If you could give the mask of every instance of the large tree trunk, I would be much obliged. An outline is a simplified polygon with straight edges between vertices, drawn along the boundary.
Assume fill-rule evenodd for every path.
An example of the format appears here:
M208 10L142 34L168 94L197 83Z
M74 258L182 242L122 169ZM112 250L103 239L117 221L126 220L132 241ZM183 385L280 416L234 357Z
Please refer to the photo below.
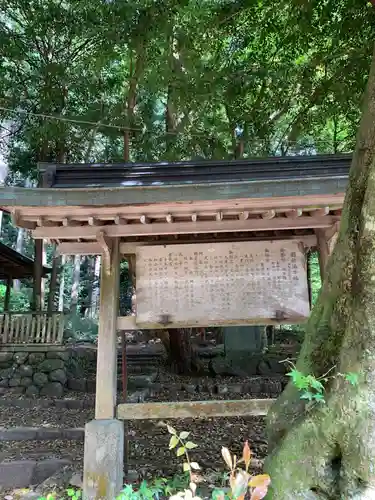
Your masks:
M71 304L71 308L70 310L73 315L76 315L78 312L79 288L80 284L81 255L75 255L74 258L73 272L72 281Z
M330 370L333 377L326 384L325 403L307 405L291 382L271 410L268 417L269 453L265 468L272 481L272 488L268 498L283 500L309 498L315 499L360 500L375 498L375 241L375 51L364 101L364 109L357 140L344 207L339 238L328 263L322 289L307 325L306 336L296 368L305 374L314 374L317 378ZM340 374L352 372L359 374L359 383L352 387Z
M179 329L169 329L169 342L170 346L169 351L169 363L173 371L179 374L189 374L197 371L195 356L193 354L191 340L191 328L181 328Z

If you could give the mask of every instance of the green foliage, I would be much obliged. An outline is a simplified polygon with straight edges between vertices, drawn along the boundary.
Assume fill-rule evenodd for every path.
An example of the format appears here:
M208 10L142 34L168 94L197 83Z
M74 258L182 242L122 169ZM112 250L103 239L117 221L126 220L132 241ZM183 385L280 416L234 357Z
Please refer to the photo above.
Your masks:
M346 374L336 373L335 375L329 376L327 375L336 367L334 367L321 377L317 378L313 375L306 375L301 372L291 363L292 369L286 374L290 378L294 386L299 390L301 394L300 398L310 402L315 401L313 402L325 403L324 393L325 391L325 387L323 383L327 383L329 379L340 377L342 377L349 383L355 387L359 382L359 374L350 372Z
M10 311L15 312L28 311L30 308L30 302L32 291L30 288L23 287L20 291L11 290L10 301L9 307ZM3 312L6 290L6 286L0 284L0 312Z

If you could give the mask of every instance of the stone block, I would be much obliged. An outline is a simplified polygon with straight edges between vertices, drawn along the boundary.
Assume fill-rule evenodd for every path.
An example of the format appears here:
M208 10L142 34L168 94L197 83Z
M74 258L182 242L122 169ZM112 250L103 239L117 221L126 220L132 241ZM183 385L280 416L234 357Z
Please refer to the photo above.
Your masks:
M13 353L11 352L0 352L0 368L8 368L12 366L13 362Z
M14 352L13 359L16 364L21 365L25 363L29 356L29 353L27 352L16 352L15 354Z
M63 369L65 365L63 361L60 359L45 359L45 360L41 362L38 366L38 371L48 373L59 369Z
M59 470L66 466L71 464L70 460L62 459L50 459L48 460L42 460L37 462L34 468L31 483L29 484L38 484L44 481L49 477L56 473Z
M4 429L0 430L0 441L28 441L36 439L37 435L37 428L29 427L12 427L14 428Z
M63 385L65 385L67 381L67 378L65 370L61 369L57 369L49 373L49 377L51 381L55 382L59 382Z
M46 356L48 360L49 359L60 359L64 361L65 362L67 362L71 356L70 352L65 350L66 351L48 351Z
M28 362L29 364L34 366L40 364L45 358L45 353L40 352L36 352L34 353L30 353L29 355Z
M8 387L9 385L9 380L6 378L2 379L0 379L0 387Z
M73 391L80 392L86 392L87 388L87 383L86 379L82 378L83 379L68 379L68 388Z
M36 461L26 460L22 460L18 461L14 461L5 463L3 462L0 463L0 484L2 488L24 488L29 487L32 482L33 475L36 465Z
M17 395L22 394L25 392L25 388L20 386L15 386L17 387L11 387L4 389L6 390L8 394L13 394Z
M95 393L96 391L96 380L94 379L91 379L87 380L87 392L90 393Z
M31 377L22 377L20 381L20 385L23 387L28 387L32 385L33 383L33 381Z
M21 385L21 378L19 377L14 377L10 379L9 380L9 387L16 387Z
M33 374L33 383L38 387L42 387L48 383L48 377L45 373L37 372Z
M23 377L32 377L34 370L32 366L30 365L21 365L18 370L18 373Z
M0 379L8 379L12 377L15 372L15 369L12 367L8 368L7 368L0 370Z
M83 493L84 500L109 499L116 498L123 486L124 433L124 426L123 422L113 419L109 420L94 420L86 424L85 431L84 462Z
M63 434L65 439L75 441L82 441L84 440L85 432L84 428L72 428L68 429L64 429L64 433Z
M84 407L83 401L81 400L69 399L65 399L64 401L67 409L83 409ZM57 401L56 402L57 404Z
M58 382L50 382L41 388L40 395L49 397L60 398L62 397L64 393L64 389L62 385Z
M30 385L32 386L27 387L26 392L25 391L26 396L30 397L34 397L39 395L40 389L36 386L34 385Z

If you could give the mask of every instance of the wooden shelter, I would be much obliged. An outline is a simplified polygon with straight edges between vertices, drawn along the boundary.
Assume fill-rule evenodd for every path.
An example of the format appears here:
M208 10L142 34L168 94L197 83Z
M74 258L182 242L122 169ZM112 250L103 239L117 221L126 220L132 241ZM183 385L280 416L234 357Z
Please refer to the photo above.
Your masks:
M13 279L33 278L35 272L33 260L21 254L5 244L0 242L0 280L5 280L7 284L7 287L4 306L4 311L8 311L9 307L10 290ZM43 267L42 272L42 277L46 277L50 271L47 267Z
M348 176L350 156L289 157L227 162L189 162L174 164L64 165L43 165L44 188L32 189L6 187L0 190L0 207L11 211L18 225L30 229L34 238L56 241L62 254L101 254L102 258L95 421L86 426L84 490L85 498L113 498L122 482L123 428L119 419L146 418L223 416L265 414L270 400L190 402L163 404L116 404L116 375L117 329L156 328L221 324L274 323L299 321L307 316L305 284L307 288L305 254L312 248L319 248L322 274L338 229ZM136 316L124 317L118 315L120 257L127 257L137 281ZM239 289L250 299L239 304L232 297L240 298ZM200 301L194 301L194 292L203 294ZM189 297L189 306L181 298L185 292ZM261 249L253 254L247 249L252 246ZM223 283L223 266L229 269ZM207 304L214 312L207 316Z

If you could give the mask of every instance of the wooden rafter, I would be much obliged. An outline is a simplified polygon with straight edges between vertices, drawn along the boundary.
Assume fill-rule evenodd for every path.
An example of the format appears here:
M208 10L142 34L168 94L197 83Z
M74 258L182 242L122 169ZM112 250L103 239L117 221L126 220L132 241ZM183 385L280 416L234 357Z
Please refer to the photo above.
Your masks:
M339 217L334 216L316 217L301 217L294 219L285 218L261 219L235 220L208 221L165 223L159 223L116 225L116 224L99 227L84 225L77 227L72 227L68 226L64 227L38 227L33 232L33 237L37 239L68 239L72 240L83 239L95 239L99 231L104 231L108 237L123 237L180 234L191 234L233 232L245 231L244 232L285 230L296 229L322 229L329 228L339 220Z

